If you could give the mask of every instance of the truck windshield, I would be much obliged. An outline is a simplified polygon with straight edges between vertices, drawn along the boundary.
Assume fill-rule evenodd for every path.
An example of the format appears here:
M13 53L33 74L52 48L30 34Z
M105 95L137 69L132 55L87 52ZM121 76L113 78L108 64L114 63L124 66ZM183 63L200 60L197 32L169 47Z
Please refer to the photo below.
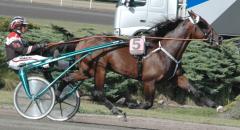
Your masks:
M146 4L146 0L124 0L129 2L129 6L134 7L140 6L144 6ZM126 4L124 1L124 4L122 0L118 0L117 5L116 3L116 7L121 6Z
M136 6L144 6L146 4L146 0L134 0L134 1L133 5Z
M118 3L117 1L116 7L123 5L122 2L122 0L118 0Z

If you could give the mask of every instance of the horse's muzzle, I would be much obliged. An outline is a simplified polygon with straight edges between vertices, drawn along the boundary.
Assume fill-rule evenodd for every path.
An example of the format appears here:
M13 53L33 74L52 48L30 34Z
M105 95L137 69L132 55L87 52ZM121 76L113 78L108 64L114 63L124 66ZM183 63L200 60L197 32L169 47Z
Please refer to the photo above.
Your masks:
M208 37L207 41L205 42L212 44L210 45L216 46L221 45L223 41L223 37L222 36L218 36L216 37Z
M223 42L223 38L224 37L220 36L218 38L219 45L221 45Z

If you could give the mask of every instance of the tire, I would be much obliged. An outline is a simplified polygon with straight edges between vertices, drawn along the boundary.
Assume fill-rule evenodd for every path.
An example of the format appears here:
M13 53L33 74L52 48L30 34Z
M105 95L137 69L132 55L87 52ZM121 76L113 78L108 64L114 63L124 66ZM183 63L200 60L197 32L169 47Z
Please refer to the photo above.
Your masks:
M48 115L52 109L54 105L55 99L54 89L51 87L48 89L46 91L43 95L38 98L37 98L34 100L31 99L27 96L23 86L21 82L20 82L16 88L14 94L14 105L18 113L22 116L28 119L40 119ZM46 88L49 84L50 83L46 80L42 78L38 77L29 77L28 80L30 92L31 95L34 96Z
M55 102L54 106L52 110L47 117L52 120L57 121L65 121L71 119L78 111L80 104L80 96L78 91L76 91L72 93L64 100L62 101L55 101ZM60 96L60 98L64 97L67 94L72 91L74 87L71 85L69 85L65 87Z

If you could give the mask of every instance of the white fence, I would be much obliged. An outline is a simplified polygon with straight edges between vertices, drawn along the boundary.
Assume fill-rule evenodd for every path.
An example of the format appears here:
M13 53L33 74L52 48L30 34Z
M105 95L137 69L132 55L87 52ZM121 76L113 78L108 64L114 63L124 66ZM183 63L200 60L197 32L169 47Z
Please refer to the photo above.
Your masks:
M93 0L16 0L14 1L22 2L33 3L31 4L38 3L52 5L59 6L76 7L76 8L79 7L93 9L99 9L114 10L115 8L115 4L111 3L97 2Z

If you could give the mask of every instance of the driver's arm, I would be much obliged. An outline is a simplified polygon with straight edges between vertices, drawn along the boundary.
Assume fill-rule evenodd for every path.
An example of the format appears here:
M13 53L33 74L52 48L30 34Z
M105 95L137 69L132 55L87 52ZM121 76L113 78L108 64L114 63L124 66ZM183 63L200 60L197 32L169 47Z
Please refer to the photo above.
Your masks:
M12 48L18 53L24 55L29 54L35 51L41 47L37 44L25 47L26 46L22 45L19 41L15 41L8 46Z

